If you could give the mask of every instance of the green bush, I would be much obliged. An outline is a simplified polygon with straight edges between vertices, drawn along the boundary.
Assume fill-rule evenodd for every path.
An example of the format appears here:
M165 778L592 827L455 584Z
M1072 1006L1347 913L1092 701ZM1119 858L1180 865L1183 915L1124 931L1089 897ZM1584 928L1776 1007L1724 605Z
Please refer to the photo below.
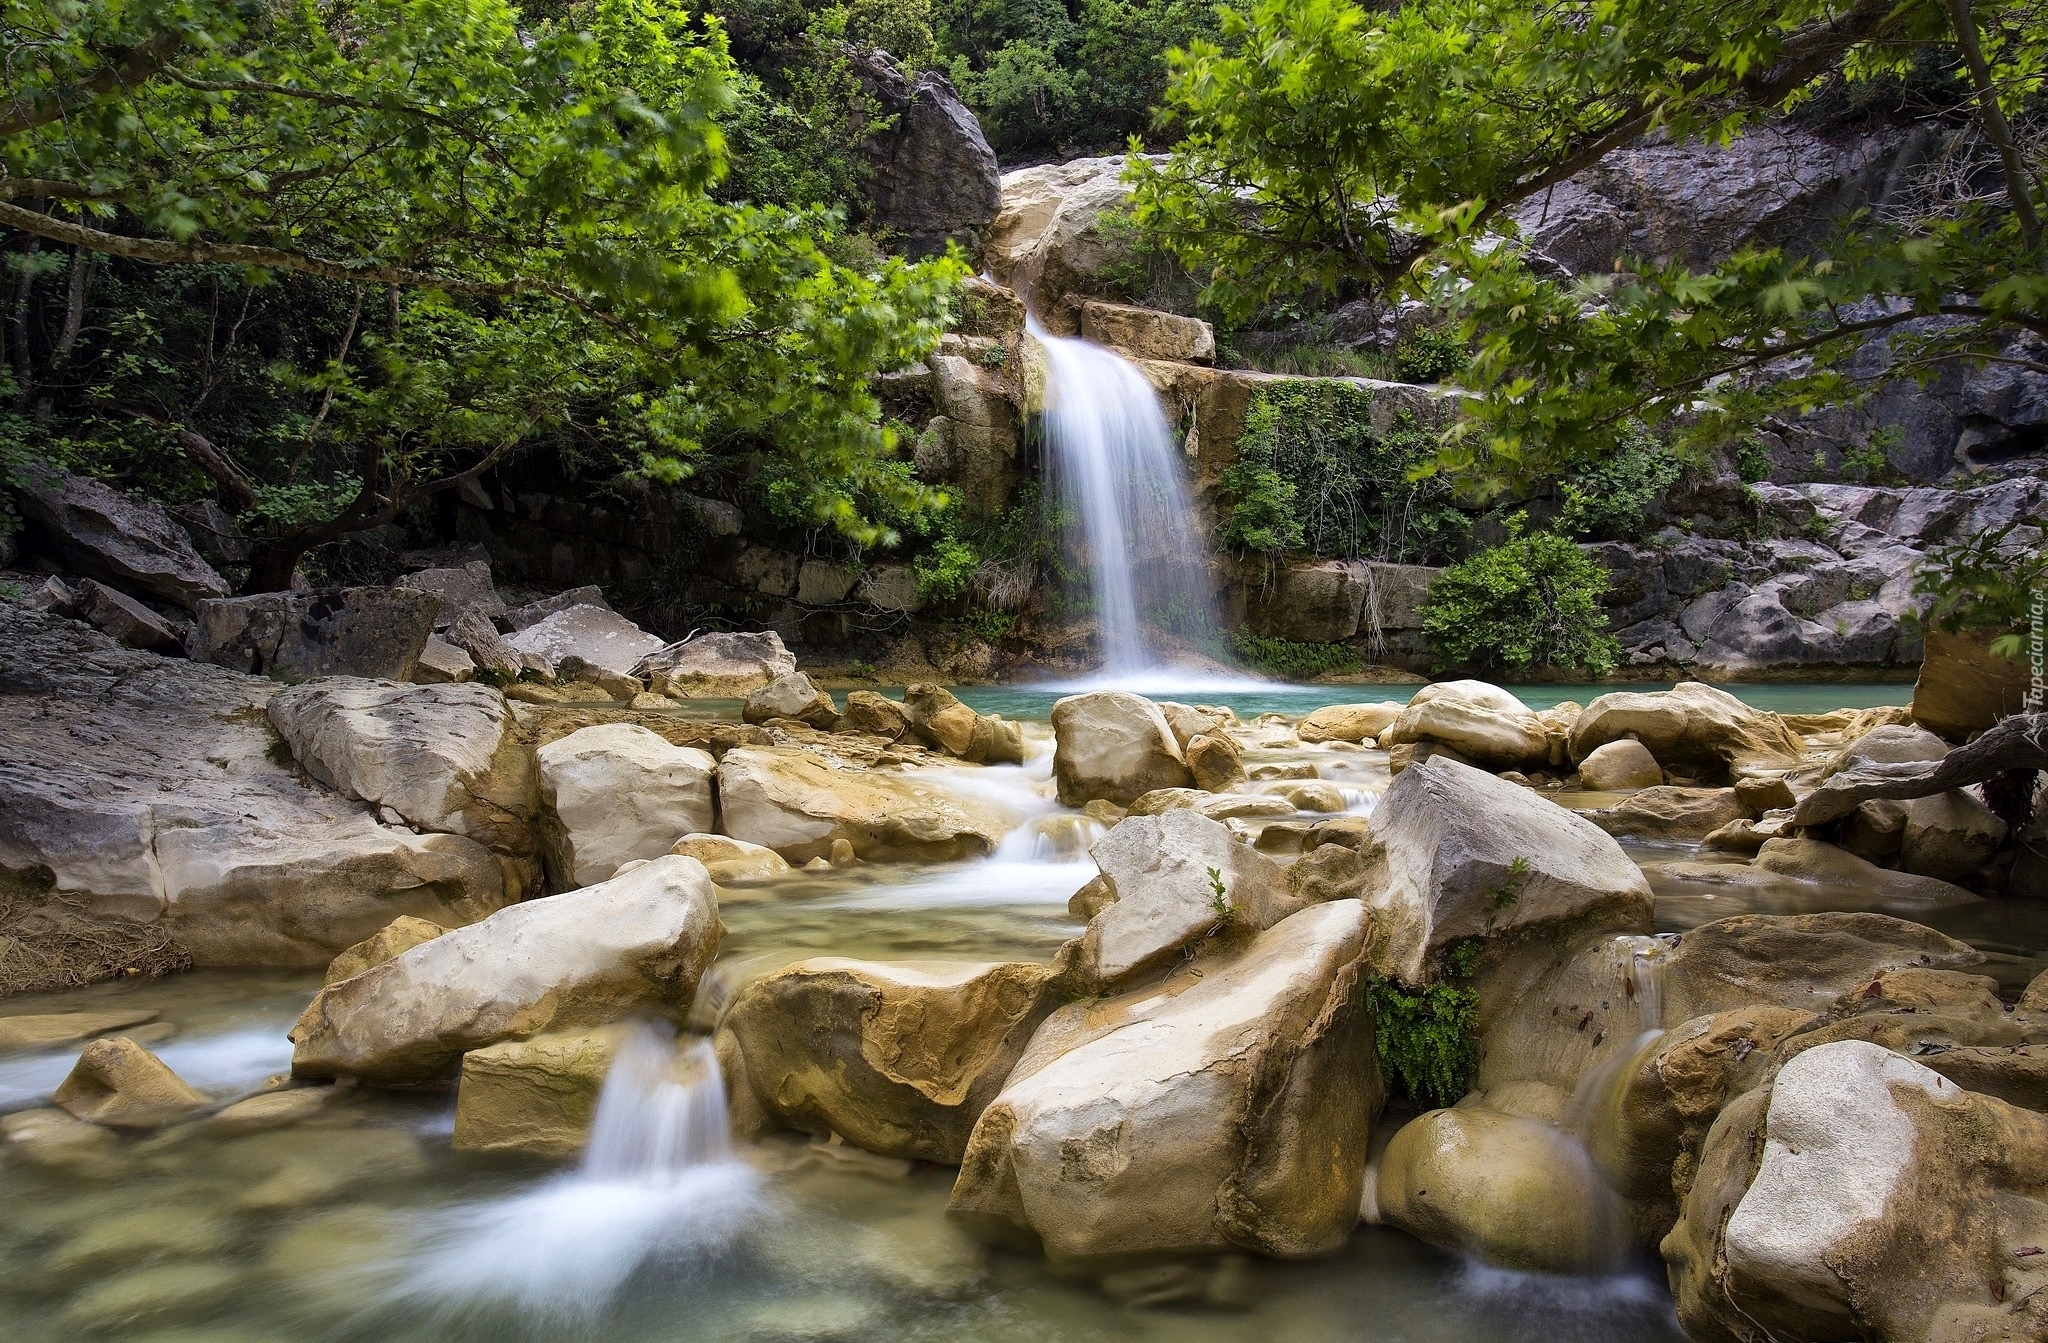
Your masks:
M1747 486L1767 481L1772 473L1772 462L1767 448L1759 441L1753 438L1744 440L1735 450L1734 456L1738 476Z
M1614 454L1602 461L1575 469L1561 486L1562 506L1556 528L1567 535L1584 539L1608 540L1640 537L1643 522L1682 473L1683 466L1646 433L1634 428Z
M1221 534L1225 544L1240 550L1275 556L1302 545L1304 537L1303 524L1295 512L1296 487L1270 468L1241 460L1223 471L1218 483L1235 501Z
M1388 1080L1419 1102L1434 1107L1452 1106L1469 1091L1477 1069L1476 1017L1479 998L1468 982L1481 943L1469 940L1452 948L1436 982L1419 991L1409 990L1388 977L1376 975L1367 980L1367 1005L1374 1018L1376 1046L1382 1069Z
M1520 535L1521 514L1510 521L1510 540L1444 570L1433 583L1422 611L1423 627L1441 667L1474 666L1523 674L1533 667L1577 667L1597 676L1611 670L1619 656L1619 644L1607 631L1600 600L1609 587L1608 573L1567 538L1549 533Z
M1437 383L1464 369L1470 358L1466 344L1455 331L1447 328L1423 328L1398 343L1394 353L1396 374L1399 381L1410 383Z
M965 593L981 561L976 552L968 545L952 536L940 536L928 550L913 561L913 573L919 598L923 603L934 604L951 600Z
M1358 652L1347 644L1303 642L1257 636L1241 628L1232 634L1232 644L1239 657L1253 668L1268 675L1286 679L1309 679L1322 674L1355 671L1362 664Z

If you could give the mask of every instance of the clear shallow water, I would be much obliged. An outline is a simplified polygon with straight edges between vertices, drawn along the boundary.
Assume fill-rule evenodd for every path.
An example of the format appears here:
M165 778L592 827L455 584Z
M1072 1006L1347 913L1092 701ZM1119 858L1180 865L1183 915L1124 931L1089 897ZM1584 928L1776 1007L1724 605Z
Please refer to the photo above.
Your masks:
M1680 1338L1656 1263L1607 1279L1556 1278L1494 1271L1387 1230L1361 1229L1336 1256L1305 1264L1244 1259L1135 1266L1101 1284L1064 1277L1035 1255L983 1247L951 1225L943 1212L953 1173L790 1137L770 1140L656 1183L534 1161L453 1153L449 1095L340 1091L318 1117L284 1130L234 1133L204 1122L108 1143L56 1168L0 1154L0 1333L27 1343L84 1338L331 1343L602 1339L622 1343L741 1339L1293 1341L1663 1343ZM1025 769L938 772L1027 822L993 859L950 865L868 865L729 888L720 912L731 933L699 999L705 1012L757 973L808 956L1043 960L1078 930L1065 901L1091 874L1088 824L1050 802L1042 753ZM144 1005L162 1012L152 1045L201 1088L223 1098L251 1089L289 1062L283 1035L319 982L315 973L205 973L0 1002L4 1014ZM1677 931L1729 913L1870 907L1866 896L1790 883L1739 889L1669 878L1657 870L1689 848L1636 849L1658 894L1658 926ZM2024 983L2048 951L2048 908L1987 902L1916 917L1995 952L1994 973ZM1387 784L1385 754L1355 747L1275 747L1247 753L1252 768L1313 769L1361 812ZM0 1111L41 1105L77 1050L0 1057ZM1885 687L1757 687L1799 712L1838 707ZM1378 691L1379 687L1291 689L1293 711Z

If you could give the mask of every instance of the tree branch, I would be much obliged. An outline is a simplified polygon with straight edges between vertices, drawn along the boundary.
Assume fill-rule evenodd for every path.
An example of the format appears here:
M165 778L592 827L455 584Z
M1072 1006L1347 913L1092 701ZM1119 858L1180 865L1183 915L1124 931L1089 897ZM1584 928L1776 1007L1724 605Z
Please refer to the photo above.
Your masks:
M184 44L183 34L167 31L114 55L98 73L71 85L26 99L17 96L9 100L7 116L0 116L0 137L12 136L58 120L77 102L100 96L116 88L147 79L161 68Z

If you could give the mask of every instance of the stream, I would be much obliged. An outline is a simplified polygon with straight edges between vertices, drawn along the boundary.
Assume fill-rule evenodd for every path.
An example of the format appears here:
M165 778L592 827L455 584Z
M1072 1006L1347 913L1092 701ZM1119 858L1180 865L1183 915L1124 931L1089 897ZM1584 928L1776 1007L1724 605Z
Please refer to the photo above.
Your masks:
M1301 1264L1239 1258L1128 1269L1102 1282L1064 1276L1037 1254L985 1247L954 1228L943 1214L953 1172L792 1136L731 1148L716 1069L701 1048L684 1077L666 1068L673 1046L652 1025L622 1052L602 1100L591 1149L578 1167L451 1152L452 1094L354 1090L292 1127L253 1130L210 1119L68 1149L38 1166L11 1152L0 1166L0 1318L19 1343L101 1336L140 1341L602 1339L615 1343L661 1340L1371 1340L1647 1343L1681 1339L1659 1265L1647 1258L1612 1277L1566 1278L1494 1270L1388 1230L1362 1227L1338 1255ZM951 865L870 865L730 887L721 904L729 933L691 1022L700 1029L747 978L804 956L1042 960L1080 930L1065 901L1095 871L1084 850L1098 829L1050 801L1048 694L999 689L965 691L968 702L1026 717L1032 764L943 774L1011 810L1021 824L994 857ZM127 1032L211 1096L243 1094L290 1065L284 1033L321 981L318 972L211 971L4 1001L0 1015L121 1008L154 1009L159 1020ZM1676 931L1737 912L1859 907L1857 894L1799 886L1711 889L1659 878L1657 868L1690 848L1632 848L1657 888L1659 930ZM1927 920L1998 954L2000 978L2029 975L2048 953L2048 907L1989 903ZM1305 765L1342 790L1349 811L1366 812L1389 778L1383 752L1342 745L1252 750L1247 765L1295 774ZM43 1106L78 1050L0 1055L0 1111ZM1904 687L1769 687L1743 692L1764 708L1900 700ZM1375 694L1324 688L1201 696L1253 713Z

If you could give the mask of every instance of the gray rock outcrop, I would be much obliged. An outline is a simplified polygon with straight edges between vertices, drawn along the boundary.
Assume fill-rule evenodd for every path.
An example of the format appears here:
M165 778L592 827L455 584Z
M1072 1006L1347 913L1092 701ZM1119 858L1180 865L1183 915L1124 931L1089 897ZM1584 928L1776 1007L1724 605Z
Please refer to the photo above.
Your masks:
M856 75L890 123L863 143L860 149L872 172L868 185L874 221L898 235L913 254L942 253L949 241L960 243L971 252L1002 203L997 162L972 111L963 104L944 75L930 70L910 81L887 52L876 49L855 57Z
M28 548L45 553L69 571L92 578L125 592L149 596L189 610L203 599L227 596L232 588L196 551L188 534L160 506L84 477L43 473L21 483L16 491L23 517L29 523Z

